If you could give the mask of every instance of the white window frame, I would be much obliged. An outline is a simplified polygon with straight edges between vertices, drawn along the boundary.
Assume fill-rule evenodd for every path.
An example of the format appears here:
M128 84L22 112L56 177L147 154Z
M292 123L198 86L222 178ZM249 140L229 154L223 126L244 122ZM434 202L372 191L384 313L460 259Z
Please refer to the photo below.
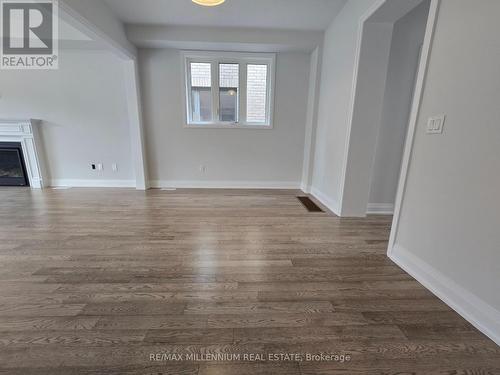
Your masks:
M185 104L184 106L184 128L191 128L204 129L217 128L240 129L273 129L274 105L275 77L276 55L271 53L256 53L222 52L182 51L181 55L183 70L183 91ZM191 86L190 63L211 63L212 99L212 116L213 120L209 122L191 122ZM247 113L247 64L267 65L267 88L266 119L265 123L254 123L246 121ZM238 94L239 102L238 106L239 122L223 122L218 120L219 114L219 64L239 64L239 83Z

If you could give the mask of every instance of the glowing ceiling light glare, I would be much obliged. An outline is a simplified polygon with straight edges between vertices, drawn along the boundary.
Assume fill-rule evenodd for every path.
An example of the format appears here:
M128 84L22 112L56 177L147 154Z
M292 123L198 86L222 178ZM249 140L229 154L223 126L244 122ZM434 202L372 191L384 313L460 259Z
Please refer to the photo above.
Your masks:
M211 7L220 5L226 1L224 0L192 0L193 3L203 6Z

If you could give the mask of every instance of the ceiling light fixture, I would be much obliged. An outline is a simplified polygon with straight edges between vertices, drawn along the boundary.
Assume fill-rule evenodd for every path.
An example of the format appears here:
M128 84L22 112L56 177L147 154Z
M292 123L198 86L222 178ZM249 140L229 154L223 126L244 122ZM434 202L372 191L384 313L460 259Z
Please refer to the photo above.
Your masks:
M226 1L224 0L192 0L193 3L203 6L211 7L220 5Z

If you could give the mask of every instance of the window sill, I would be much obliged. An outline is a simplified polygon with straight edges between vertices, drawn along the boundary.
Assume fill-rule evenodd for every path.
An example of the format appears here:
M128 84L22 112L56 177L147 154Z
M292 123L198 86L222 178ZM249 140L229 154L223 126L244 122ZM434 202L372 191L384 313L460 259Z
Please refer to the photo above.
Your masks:
M265 130L269 130L273 129L273 125L268 125L238 123L223 123L219 122L217 123L200 123L184 124L184 128L195 129L252 129Z

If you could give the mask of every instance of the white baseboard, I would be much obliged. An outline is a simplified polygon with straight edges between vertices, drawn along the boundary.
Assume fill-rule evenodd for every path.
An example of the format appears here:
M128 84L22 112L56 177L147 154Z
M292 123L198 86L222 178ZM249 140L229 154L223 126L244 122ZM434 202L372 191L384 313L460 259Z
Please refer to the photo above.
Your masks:
M135 188L136 184L135 180L91 180L69 179L57 179L51 181L50 186L53 187L84 187L107 188Z
M338 216L340 216L340 206L338 202L338 201L327 196L327 195L316 188L312 187L311 190L311 195L318 200L331 211Z
M497 344L500 345L500 312L492 306L487 303L459 285L457 283L411 253L406 249L396 244L389 254L390 259L418 281L454 310Z
M308 194L311 194L311 186L305 185L306 184L301 184L300 190L301 189L304 193Z
M300 182L266 181L185 181L163 180L152 180L149 185L153 188L179 188L177 189L187 188L222 189L282 189L286 190L293 189L300 189Z
M394 212L394 204L380 203L369 203L367 209L367 214L372 215L392 215Z

